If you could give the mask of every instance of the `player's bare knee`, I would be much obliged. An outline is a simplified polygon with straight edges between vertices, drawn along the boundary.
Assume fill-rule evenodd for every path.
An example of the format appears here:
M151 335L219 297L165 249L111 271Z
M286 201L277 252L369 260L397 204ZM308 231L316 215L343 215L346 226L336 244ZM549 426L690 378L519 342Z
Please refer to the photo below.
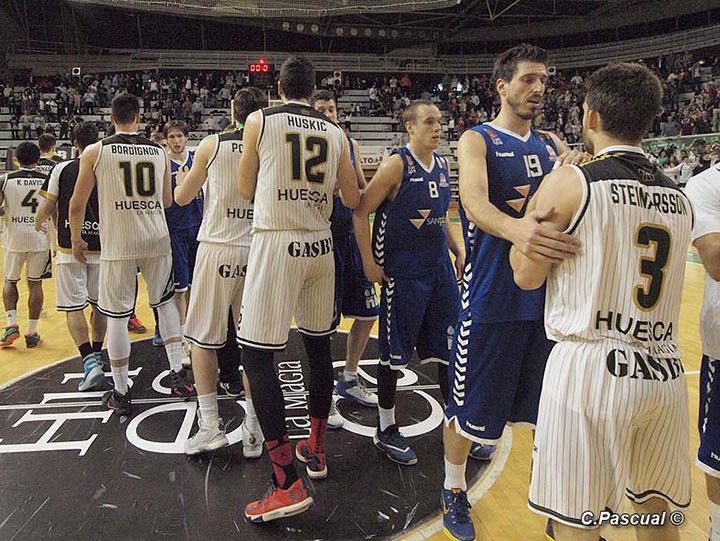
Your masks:
M669 506L666 500L661 498L655 497L641 503L633 502L633 506L634 510L638 513L660 513L669 511Z
M584 529L568 526L553 520L553 528L555 541L597 541L600 537L600 531L598 528L594 529Z

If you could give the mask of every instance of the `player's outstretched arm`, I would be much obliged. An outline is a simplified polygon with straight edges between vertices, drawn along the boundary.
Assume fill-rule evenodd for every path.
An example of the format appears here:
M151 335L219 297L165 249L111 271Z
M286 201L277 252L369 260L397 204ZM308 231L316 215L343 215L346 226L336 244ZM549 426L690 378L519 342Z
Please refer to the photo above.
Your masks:
M696 248L707 273L714 281L720 281L720 186L705 177L695 177L690 179L685 189L685 193L690 200L693 206L695 222L692 234L693 244Z
M566 230L573 218L581 208L587 187L583 179L580 179L576 170L570 167L561 167L545 177L538 190L530 202L527 212L534 212L543 218L543 226L551 230L560 232ZM513 270L515 283L522 289L529 290L538 288L544 283L553 263L561 263L564 259L551 257L552 250L548 249L540 253L545 257L540 260L526 255L513 245L510 251L510 263Z
M556 168L565 165L578 165L586 162L592 159L592 155L586 152L578 150L570 149L558 136L551 132L544 132L553 140L558 150L558 156Z
M165 171L163 177L163 192L162 197L163 203L163 207L167 209L172 205L173 201L172 185L171 176L171 168L169 156L166 151L165 156Z
M340 191L340 195L343 205L349 208L356 208L360 201L360 194L356 170L353 167L350 158L350 152L347 138L343 137L343 148L341 157L338 165L337 178L337 187Z
M462 280L463 269L464 269L466 256L464 247L464 243L456 238L448 224L450 223L449 219L449 215L446 215L446 225L445 229L448 242L449 250L455 256L454 265L458 282Z
M252 200L255 194L257 183L257 177L259 169L259 159L258 150L260 130L262 123L262 111L258 110L250 114L246 120L243 135L243 146L238 171L238 187L240 195L247 200Z
M175 202L179 205L183 206L188 204L196 198L202 187L207 177L207 167L209 163L216 146L219 142L217 134L203 138L193 158L193 164L190 170L180 182L176 182L176 186L174 194Z
M483 136L475 131L466 131L460 139L458 149L460 197L468 219L483 231L511 242L524 253L541 260L550 262L571 257L577 253L577 242L574 237L552 229L543 224L544 214L528 210L524 217L517 219L507 215L490 202L489 197L486 155L487 151Z
M70 200L68 213L70 228L73 254L78 261L85 263L84 253L87 249L87 244L82 238L82 226L84 219L86 206L93 189L96 184L96 177L94 171L94 166L98 158L101 147L101 142L87 146L81 155L78 176L72 196Z
M359 190L364 190L367 186L367 182L365 178L365 175L362 169L361 162L360 150L358 142L354 139L351 139L353 148L353 152L355 160L355 168L357 183Z
M362 195L360 203L353 213L353 222L356 238L360 251L366 276L371 281L380 282L388 279L381 268L376 264L372 253L369 217L387 198L394 198L401 183L403 174L403 160L399 155L394 155L384 159Z

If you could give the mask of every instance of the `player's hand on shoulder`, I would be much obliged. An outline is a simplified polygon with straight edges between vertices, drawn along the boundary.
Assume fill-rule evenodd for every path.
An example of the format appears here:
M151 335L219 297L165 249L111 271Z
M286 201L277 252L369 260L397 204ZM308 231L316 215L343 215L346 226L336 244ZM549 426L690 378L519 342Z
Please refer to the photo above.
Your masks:
M363 265L364 269L364 273L369 281L374 282L380 283L389 281L389 278L386 276L382 267L378 265L373 261L372 263L366 264Z
M556 161L555 168L560 167L564 165L579 165L591 160L593 155L579 150L569 150L559 155Z
M579 241L573 236L556 229L546 222L552 219L555 212L554 208L543 210L532 210L518 220L516 232L512 241L515 247L531 259L540 262L560 263L577 255L580 249Z
M72 253L76 260L82 263L86 263L85 253L88 249L88 243L81 238L79 239L72 239Z

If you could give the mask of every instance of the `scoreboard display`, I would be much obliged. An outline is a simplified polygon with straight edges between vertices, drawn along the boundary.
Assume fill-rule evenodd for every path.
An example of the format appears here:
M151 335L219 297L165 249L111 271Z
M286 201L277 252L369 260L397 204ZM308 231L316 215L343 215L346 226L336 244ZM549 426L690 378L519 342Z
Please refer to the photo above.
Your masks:
M261 87L262 86L272 86L275 82L275 65L268 63L262 58L258 61L248 65L248 70L250 74L250 82L255 86Z

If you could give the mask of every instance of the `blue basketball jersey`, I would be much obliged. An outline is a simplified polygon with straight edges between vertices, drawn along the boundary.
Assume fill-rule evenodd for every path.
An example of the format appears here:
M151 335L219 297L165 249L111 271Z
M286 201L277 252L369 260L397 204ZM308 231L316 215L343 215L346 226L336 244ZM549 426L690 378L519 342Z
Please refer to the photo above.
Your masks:
M202 220L203 208L202 192L186 206L179 206L174 200L171 206L165 210L168 228L170 232L199 227ZM170 158L171 170L171 186L174 195L176 184L176 178L178 171L182 170L187 173L192 167L194 152L188 150L186 162L181 164Z
M449 258L446 231L446 217L451 197L447 160L434 153L428 171L408 146L392 152L403 159L403 176L399 191L394 199L384 201L377 210L373 224L373 252L376 263L384 268L385 273L391 277L414 277L433 272L438 264L442 264Z
M333 196L333 206L330 219L332 236L337 237L346 235L353 231L353 227L352 218L353 210L343 205L340 197L337 194ZM349 148L351 161L354 169L356 163L354 151L354 146L352 140L348 137Z
M488 322L521 321L541 318L543 314L545 287L532 291L522 291L515 283L509 261L510 242L484 232L471 223L464 220L464 233L467 249L464 289L468 289L469 295L463 294L463 310L471 310L473 321ZM503 212L517 219L524 215L529 200L536 191L544 176L552 170L557 157L557 148L552 138L547 134L531 129L526 138L486 123L472 128L484 137L487 150L488 193L490 202Z

